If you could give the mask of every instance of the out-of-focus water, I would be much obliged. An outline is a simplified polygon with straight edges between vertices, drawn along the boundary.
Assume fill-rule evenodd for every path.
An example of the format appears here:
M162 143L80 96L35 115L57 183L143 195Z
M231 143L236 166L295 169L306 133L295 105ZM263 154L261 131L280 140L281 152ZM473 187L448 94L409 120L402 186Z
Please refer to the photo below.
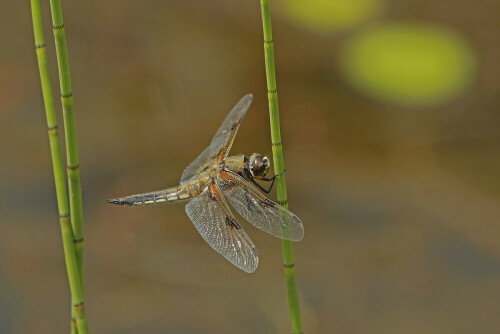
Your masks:
M492 0L470 3L413 1L388 4L365 22L335 32L295 22L281 3L271 1L281 120L290 207L305 223L305 240L294 244L297 278L305 333L496 333L500 325L500 226L500 159L500 86L498 5ZM242 222L260 252L260 267L251 275L240 271L206 245L185 214L183 204L129 208L108 205L105 199L178 184L183 169L205 148L232 105L248 91L256 96L232 148L233 153L271 152L259 2L219 1L110 2L63 2L75 105L85 217L86 308L91 333L290 333L282 264L280 241ZM70 301L62 249L46 128L28 2L8 3L0 13L0 151L0 333L61 333L69 329ZM367 97L348 84L339 69L338 56L347 41L369 25L394 21L441 25L459 35L469 44L479 63L466 88L447 100L411 107ZM54 91L58 92L57 75L48 4L42 4Z

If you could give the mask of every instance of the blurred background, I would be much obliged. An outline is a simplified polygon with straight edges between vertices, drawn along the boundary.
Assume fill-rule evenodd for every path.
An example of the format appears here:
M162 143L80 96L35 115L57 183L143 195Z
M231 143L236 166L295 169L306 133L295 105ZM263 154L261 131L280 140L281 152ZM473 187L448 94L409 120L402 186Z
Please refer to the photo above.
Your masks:
M399 1L375 0L272 0L271 6L282 130L290 207L305 223L305 240L294 244L297 278L305 333L497 333L500 326L500 158L500 40L499 1L493 0L470 2L417 0ZM184 168L206 147L230 108L248 91L256 96L233 145L232 153L271 153L259 1L64 1L63 6L76 113L85 220L86 307L91 333L290 333L280 241L243 223L260 252L260 266L254 274L244 274L215 252L203 241L185 214L183 204L131 208L107 205L105 199L177 185ZM55 196L46 125L35 51L29 2L4 2L0 14L0 213L0 333L61 333L69 331L70 303ZM48 1L41 1L54 93L59 91Z

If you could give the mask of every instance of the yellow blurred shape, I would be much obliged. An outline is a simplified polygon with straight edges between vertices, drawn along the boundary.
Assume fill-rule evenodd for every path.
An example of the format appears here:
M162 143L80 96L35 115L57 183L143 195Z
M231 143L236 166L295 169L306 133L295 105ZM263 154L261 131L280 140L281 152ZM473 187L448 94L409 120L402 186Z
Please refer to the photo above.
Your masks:
M348 28L355 25L360 22L377 14L383 9L385 1L381 0L314 0L310 1L296 0L281 0L280 3L284 11L292 20L313 30L326 31L333 31Z
M348 82L358 90L369 96L404 105L430 105L448 100L458 95L471 83L476 69L476 59L473 51L460 35L445 29L425 24L405 23L390 23L376 26L362 32L347 41L341 50L340 61L341 70Z

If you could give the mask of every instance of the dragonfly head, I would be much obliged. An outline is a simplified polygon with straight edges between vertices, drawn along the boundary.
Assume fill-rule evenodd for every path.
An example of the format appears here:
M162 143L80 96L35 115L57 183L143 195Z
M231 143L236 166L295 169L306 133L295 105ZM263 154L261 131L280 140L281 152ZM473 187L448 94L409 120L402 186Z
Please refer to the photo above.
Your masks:
M250 157L249 159L250 165L250 169L252 173L255 178L261 178L265 177L268 172L270 168L271 163L269 159L267 157L257 153L253 153Z

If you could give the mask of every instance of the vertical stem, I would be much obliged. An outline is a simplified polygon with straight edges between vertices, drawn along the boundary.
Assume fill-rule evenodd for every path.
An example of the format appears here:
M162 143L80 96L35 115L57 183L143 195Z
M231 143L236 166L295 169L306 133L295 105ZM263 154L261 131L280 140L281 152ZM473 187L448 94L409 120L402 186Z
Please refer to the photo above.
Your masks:
M62 11L60 0L50 0L57 59L60 84L66 144L70 210L74 241L81 285L84 292L83 241L83 215L79 166L75 120L68 57Z
M260 0L261 6L264 40L265 62L268 93L272 146L275 174L278 175L276 182L277 195L278 203L288 209L285 174L283 173L284 169L284 165L282 145L280 130L277 90L275 71L273 43L271 24L271 19L269 5L269 0ZM297 334L302 333L302 327L299 301L295 277L295 266L291 241L287 240L282 240L282 250L289 307L292 329L292 333Z
M81 334L88 333L84 309L83 308L83 294L75 251L73 232L70 222L70 216L66 194L66 185L59 141L58 128L54 104L53 95L47 59L47 55L44 40L41 12L40 4L39 0L31 0L31 5L35 44L40 76L48 129L50 148L51 152L57 199L63 243L64 252L69 282L72 299L72 309L71 332L76 333L76 323Z

